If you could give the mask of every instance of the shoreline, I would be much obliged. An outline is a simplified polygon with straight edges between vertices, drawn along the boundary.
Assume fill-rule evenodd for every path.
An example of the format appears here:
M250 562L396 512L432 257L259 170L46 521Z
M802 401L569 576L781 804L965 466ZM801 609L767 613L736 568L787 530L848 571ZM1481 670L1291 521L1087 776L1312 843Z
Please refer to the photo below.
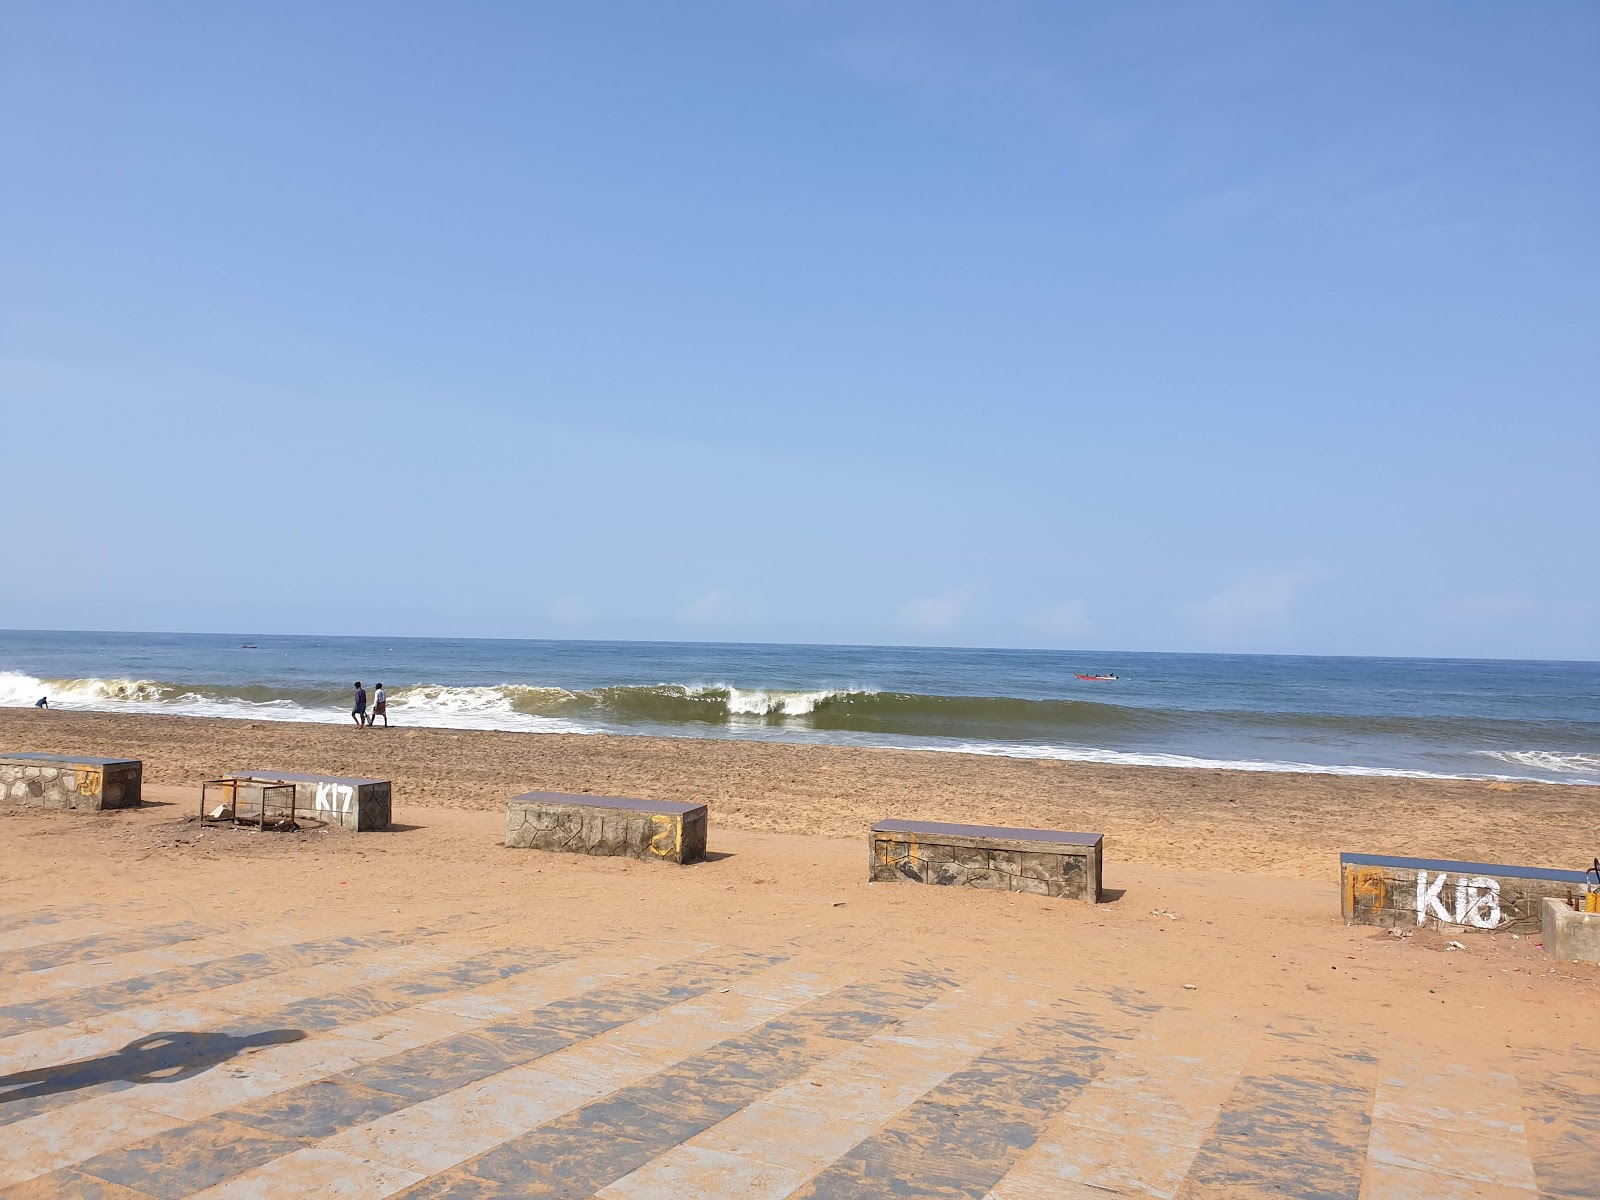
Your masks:
M1293 759L1227 759L1170 751L1117 750L1086 746L1066 748L1001 739L981 741L929 736L931 742L956 744L913 744L914 735L902 735L909 744L857 744L820 738L723 734L696 732L691 724L679 732L594 726L584 727L573 718L535 718L570 727L520 728L481 724L446 724L418 720L414 714L391 701L392 715L407 729L537 736L600 737L780 744L832 748L942 754L1100 766L1388 779L1409 779L1584 787L1600 787L1600 779L1555 778L1481 770L1450 773L1419 768L1307 762ZM108 717L143 717L240 722L251 724L348 728L349 713L341 709L322 716L281 716L272 712L198 713L180 710L160 711L120 705L106 708L73 705L52 707L49 712ZM0 713L28 711L31 706L0 704Z
M955 751L836 746L750 740L416 728L366 729L319 723L91 711L0 709L0 747L142 758L147 783L183 786L246 768L372 776L394 780L396 803L498 812L512 795L535 789L635 796L709 803L713 840L717 828L863 838L872 821L893 817L1105 832L1109 874L1119 862L1321 879L1336 878L1338 853L1346 850L1580 868L1590 863L1597 796L1592 785L1460 778L1424 778L1136 765L1006 757Z

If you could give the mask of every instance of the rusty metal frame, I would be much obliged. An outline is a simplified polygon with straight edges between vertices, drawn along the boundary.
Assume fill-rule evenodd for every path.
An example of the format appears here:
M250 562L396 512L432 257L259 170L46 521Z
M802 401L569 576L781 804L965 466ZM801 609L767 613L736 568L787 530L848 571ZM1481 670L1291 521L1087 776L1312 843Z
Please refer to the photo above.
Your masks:
M203 823L240 825L252 827L258 831L294 831L300 828L301 817L296 808L296 789L294 784L268 779L244 778L203 780L199 815ZM253 814L239 812L239 791L241 786L260 788L260 802ZM227 807L228 816L215 818L209 816L213 803L213 797L220 794L224 798L220 802Z

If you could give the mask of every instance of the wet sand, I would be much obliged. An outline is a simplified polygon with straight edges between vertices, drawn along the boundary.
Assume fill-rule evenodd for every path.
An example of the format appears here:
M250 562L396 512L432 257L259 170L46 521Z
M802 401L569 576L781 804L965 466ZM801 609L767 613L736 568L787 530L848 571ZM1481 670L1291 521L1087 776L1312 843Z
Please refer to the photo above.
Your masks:
M234 770L258 768L391 778L397 804L500 813L508 797L527 790L556 790L709 803L713 845L718 829L861 838L872 822L891 816L1104 832L1109 875L1122 863L1327 880L1336 878L1340 850L1494 861L1577 869L1592 861L1600 787L1114 766L953 754L694 739L551 735L258 722L183 717L10 710L0 713L0 747L143 758L147 783L184 786Z

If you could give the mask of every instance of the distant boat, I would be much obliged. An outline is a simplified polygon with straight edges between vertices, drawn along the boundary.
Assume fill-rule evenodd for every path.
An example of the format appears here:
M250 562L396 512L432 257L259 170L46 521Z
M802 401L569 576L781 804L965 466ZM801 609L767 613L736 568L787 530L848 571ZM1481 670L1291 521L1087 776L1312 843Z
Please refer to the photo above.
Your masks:
M1114 673L1094 674L1087 674L1075 673L1076 678L1080 680L1091 681L1116 681L1117 677Z
M256 649L260 647L256 644L241 644L240 648L245 649Z

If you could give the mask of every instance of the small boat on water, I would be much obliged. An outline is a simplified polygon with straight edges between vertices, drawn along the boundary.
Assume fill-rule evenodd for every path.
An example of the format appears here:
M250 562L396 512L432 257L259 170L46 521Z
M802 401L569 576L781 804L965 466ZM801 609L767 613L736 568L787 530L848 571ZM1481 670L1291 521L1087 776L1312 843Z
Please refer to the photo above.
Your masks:
M1092 674L1087 674L1075 673L1076 678L1080 680L1091 681L1116 681L1117 677L1114 673Z

